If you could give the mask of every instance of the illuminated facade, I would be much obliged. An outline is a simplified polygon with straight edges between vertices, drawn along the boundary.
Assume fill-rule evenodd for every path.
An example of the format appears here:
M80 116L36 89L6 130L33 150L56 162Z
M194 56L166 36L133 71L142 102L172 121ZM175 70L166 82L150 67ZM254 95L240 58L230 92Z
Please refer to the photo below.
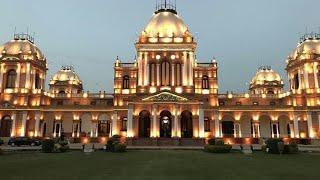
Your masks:
M250 143L258 142L260 138L278 137L287 138L316 139L320 137L320 97L319 80L320 36L316 34L308 35L303 38L293 53L288 56L286 69L289 80L289 91L285 92L283 79L269 67L261 67L252 79L247 94L218 94L218 65L215 59L207 63L198 62L196 55L197 43L189 30L173 6L169 4L159 4L156 11L147 25L141 33L135 44L137 56L133 63L124 63L117 57L114 66L114 91L111 95L104 92L92 93L83 91L83 83L71 67L64 67L50 79L48 92L44 89L47 67L46 58L36 46L30 36L22 34L16 34L13 40L0 47L0 137L25 136L50 137L59 137L62 133L66 136L74 139L91 137L91 141L105 141L106 137L119 134L131 139L201 139L209 137L224 137L229 143L250 141Z

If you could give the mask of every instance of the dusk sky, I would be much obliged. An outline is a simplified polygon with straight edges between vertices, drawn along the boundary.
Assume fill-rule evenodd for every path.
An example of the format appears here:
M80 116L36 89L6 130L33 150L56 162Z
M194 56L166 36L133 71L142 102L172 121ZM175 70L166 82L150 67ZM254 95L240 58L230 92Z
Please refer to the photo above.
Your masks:
M134 43L139 34L144 28L151 17L155 7L155 0L58 0L51 1L46 0L1 0L0 11L1 22L0 35L0 40L2 44L12 39L15 27L17 28L17 32L35 32L36 44L47 57L49 66L48 79L64 65L72 65L84 83L84 90L96 91L103 90L113 93L113 64L117 55L124 62L132 62L136 53ZM320 0L177 0L178 13L182 17L197 40L198 44L197 55L199 62L209 62L215 56L219 66L219 89L220 93L227 91L242 92L248 90L248 84L260 65L270 65L275 71L279 72L287 85L287 77L285 71L285 60L288 55L296 46L300 37L307 31L318 32L320 25L319 10Z

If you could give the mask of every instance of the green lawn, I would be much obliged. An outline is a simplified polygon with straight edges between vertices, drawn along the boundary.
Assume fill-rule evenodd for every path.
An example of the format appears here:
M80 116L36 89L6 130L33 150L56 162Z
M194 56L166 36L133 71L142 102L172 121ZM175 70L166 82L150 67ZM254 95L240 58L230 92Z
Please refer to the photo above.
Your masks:
M95 179L108 180L112 179L137 180L145 179L156 180L165 180L169 179L180 180L194 180L205 179L209 180L222 179L253 179L260 180L265 179L272 180L279 179L283 180L288 179L301 179L305 180L312 179L318 179L320 174L319 168L320 160L320 154L276 155L267 155L259 152L252 155L244 155L239 153L223 154L211 154L200 151L171 151L130 151L124 154L118 154L101 152L97 152L90 155L86 155L80 152L72 152L61 154L28 153L8 154L0 156L0 179L5 180L17 179L26 180L35 180L39 179L43 180L58 179L64 180Z

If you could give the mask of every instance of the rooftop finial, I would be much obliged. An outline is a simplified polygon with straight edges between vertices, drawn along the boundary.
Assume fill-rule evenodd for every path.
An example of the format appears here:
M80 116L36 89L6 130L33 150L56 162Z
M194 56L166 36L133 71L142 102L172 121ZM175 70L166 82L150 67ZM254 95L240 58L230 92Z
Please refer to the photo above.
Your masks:
M177 14L176 7L176 0L156 0L156 12L154 13L165 12L163 11L171 12L175 14Z

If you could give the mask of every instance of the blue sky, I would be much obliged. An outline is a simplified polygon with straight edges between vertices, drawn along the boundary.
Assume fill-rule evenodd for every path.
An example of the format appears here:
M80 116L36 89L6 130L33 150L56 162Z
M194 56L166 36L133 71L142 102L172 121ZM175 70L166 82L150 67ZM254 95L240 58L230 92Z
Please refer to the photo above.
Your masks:
M155 5L155 0L59 0L52 1L45 0L1 0L0 11L1 22L0 35L0 44L12 39L15 26L18 32L32 31L36 33L36 43L47 57L49 66L48 79L63 65L73 65L83 82L86 90L94 91L105 90L109 92L113 92L113 62L117 55L124 62L131 62L135 55L134 43L138 35L143 29L152 15ZM219 86L220 92L230 91L243 92L247 90L248 84L260 65L271 65L273 69L281 74L287 84L285 69L285 58L296 46L301 35L308 31L319 31L320 21L318 8L320 4L320 0L196 0L177 0L178 11L191 31L196 36L198 43L197 56L199 60L205 62L211 60L213 56L217 58L219 65Z

